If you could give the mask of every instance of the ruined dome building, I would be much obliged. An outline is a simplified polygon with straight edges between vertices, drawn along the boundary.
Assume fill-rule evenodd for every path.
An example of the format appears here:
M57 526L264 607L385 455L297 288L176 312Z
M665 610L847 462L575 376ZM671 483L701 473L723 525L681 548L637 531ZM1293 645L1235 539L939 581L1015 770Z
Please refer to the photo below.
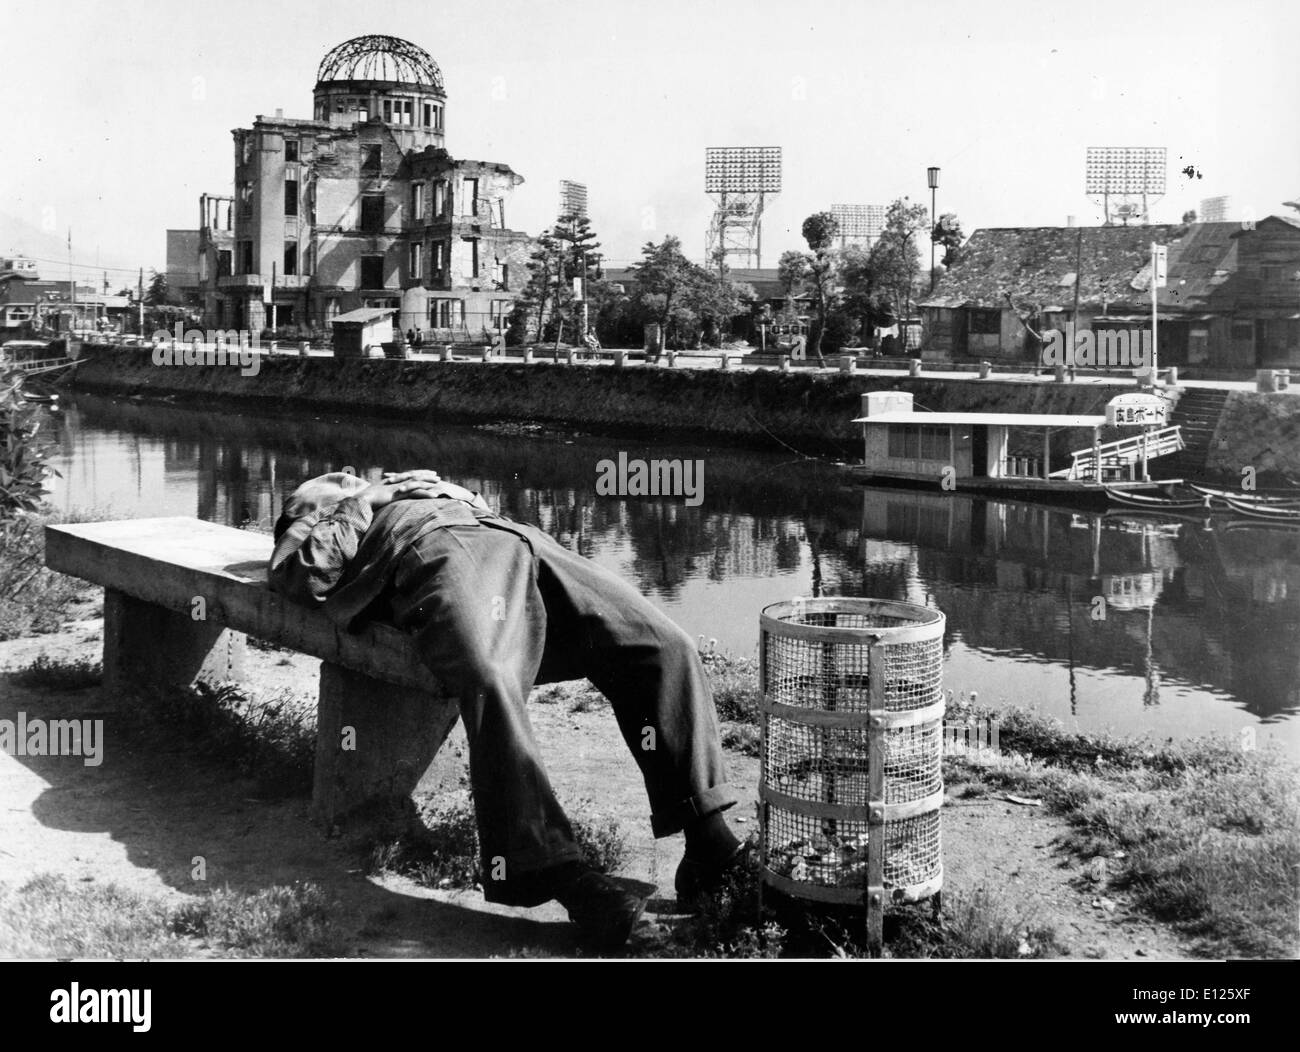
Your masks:
M484 341L501 331L524 280L531 238L507 227L507 200L523 179L506 164L453 158L444 147L447 95L441 71L428 53L412 43L390 36L367 35L348 40L327 52L318 69L312 120L257 116L250 128L234 129L234 196L202 195L197 289L208 325L258 332L274 324L328 330L331 318L360 307L397 308L400 329L420 328L429 341Z

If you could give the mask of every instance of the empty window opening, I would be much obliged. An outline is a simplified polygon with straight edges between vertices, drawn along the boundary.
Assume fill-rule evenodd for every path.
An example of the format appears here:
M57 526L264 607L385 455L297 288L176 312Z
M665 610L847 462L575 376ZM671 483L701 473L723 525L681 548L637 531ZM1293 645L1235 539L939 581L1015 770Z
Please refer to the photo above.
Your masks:
M361 231L371 233L381 233L384 229L384 195L375 195L364 195L361 200Z
M366 256L361 258L360 265L361 274L360 285L361 289L379 289L384 287L384 256Z

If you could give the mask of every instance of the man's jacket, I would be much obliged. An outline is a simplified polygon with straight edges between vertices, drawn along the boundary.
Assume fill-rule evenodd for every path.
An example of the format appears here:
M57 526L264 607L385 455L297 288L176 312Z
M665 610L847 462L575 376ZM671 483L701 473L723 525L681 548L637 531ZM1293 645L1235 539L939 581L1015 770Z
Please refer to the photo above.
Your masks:
M428 531L452 525L477 525L480 518L493 514L481 497L474 493L474 503L450 496L419 499L398 499L374 512L361 493L369 484L354 475L335 472L315 478L301 485L289 500L275 528L276 543L268 569L269 588L298 602L320 606L331 620L346 629L356 628L364 613L382 599L398 559L412 542Z

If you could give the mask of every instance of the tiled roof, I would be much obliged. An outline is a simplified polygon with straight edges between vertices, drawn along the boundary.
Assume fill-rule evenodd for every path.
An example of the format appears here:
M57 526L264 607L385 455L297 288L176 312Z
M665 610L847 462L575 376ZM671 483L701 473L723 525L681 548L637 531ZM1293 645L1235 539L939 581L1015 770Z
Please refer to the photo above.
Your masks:
M1006 307L1009 292L1018 309L1071 309L1074 302L1074 284L1079 270L1079 307L1089 310L1139 310L1149 305L1149 263L1151 242L1169 245L1168 286L1160 294L1161 308L1177 309L1197 306L1235 264L1235 242L1230 235L1240 230L1239 223L1206 223L1095 227L995 228L977 230L962 248L960 261L943 276L933 294L921 302L920 307Z

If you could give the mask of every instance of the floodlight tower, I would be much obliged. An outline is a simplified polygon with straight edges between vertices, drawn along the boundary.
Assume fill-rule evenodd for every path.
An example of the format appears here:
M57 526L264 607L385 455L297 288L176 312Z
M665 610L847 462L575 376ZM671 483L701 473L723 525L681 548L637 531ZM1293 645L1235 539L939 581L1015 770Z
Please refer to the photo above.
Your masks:
M568 180L560 180L560 189L559 218L574 216L586 218L588 214L588 192L586 184L576 182Z
M1091 198L1101 198L1105 225L1111 225L1113 215L1127 225L1130 219L1140 219L1144 223L1150 223L1150 200L1162 197L1166 191L1166 147L1087 147L1085 164L1085 191Z
M707 237L708 261L717 263L720 273L725 271L728 257L739 257L743 266L761 268L761 223L766 194L781 191L782 162L781 147L707 147L706 151L705 192L716 199L717 204Z
M565 180L560 180L559 221L571 220L574 224L575 234L578 222L588 217L588 194L586 184ZM581 337L586 338L589 327L587 287L587 258L584 250L581 260L581 274L580 279L575 280L575 292L581 304ZM563 267L561 263L561 276L563 276Z
M846 248L851 244L858 245L868 250L872 248L883 230L887 208L883 205L831 204L830 211L839 226L840 248Z
M1227 222L1230 208L1230 197L1225 195L1203 199L1200 203L1200 210L1199 217L1201 222Z

